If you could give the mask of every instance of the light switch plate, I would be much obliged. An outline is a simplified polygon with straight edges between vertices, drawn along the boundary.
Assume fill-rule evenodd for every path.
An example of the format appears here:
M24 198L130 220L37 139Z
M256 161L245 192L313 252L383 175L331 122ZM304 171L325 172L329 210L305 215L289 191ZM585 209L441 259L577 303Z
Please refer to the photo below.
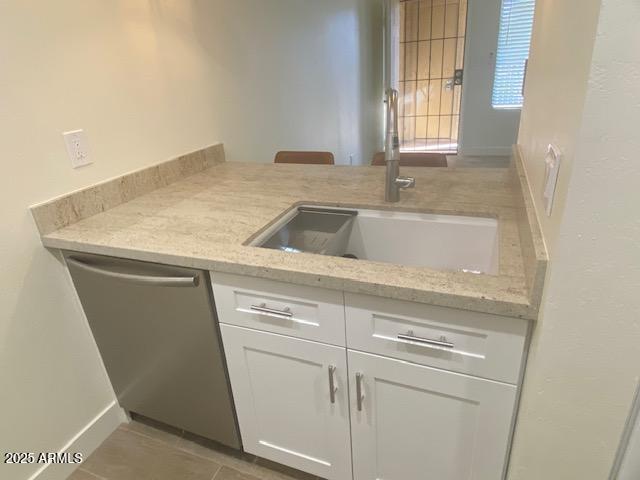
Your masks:
M543 193L546 216L551 216L556 189L557 181L562 158L562 155L559 149L555 146L550 144L545 157L545 181Z
M82 130L73 130L75 131L64 132L63 135L69 158L73 168L78 168L92 163L89 156L88 143L86 133Z

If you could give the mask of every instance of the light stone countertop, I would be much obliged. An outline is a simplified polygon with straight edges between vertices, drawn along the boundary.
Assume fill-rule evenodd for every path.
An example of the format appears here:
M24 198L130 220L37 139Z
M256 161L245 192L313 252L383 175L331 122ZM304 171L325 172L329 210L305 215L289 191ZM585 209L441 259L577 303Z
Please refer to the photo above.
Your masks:
M523 205L518 169L493 169L402 168L402 174L416 177L416 189L401 191L401 202L391 205L383 201L384 167L357 167L242 163L222 162L204 166L203 170L112 207L52 231L41 230L45 247L73 250L253 276L295 283L528 319L536 319L541 288L531 288L538 282L527 277L543 278L547 259L540 238L527 238L540 235L534 218ZM248 246L247 241L297 204L311 204L495 217L499 220L500 254L498 275L480 275L300 253L294 254ZM34 216L40 227L38 212L51 204L34 207Z

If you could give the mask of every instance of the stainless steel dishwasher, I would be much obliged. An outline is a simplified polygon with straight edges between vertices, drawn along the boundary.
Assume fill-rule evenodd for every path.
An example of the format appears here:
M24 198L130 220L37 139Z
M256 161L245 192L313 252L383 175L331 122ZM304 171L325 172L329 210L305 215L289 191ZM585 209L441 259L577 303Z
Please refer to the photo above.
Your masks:
M241 446L216 315L207 272L185 268L65 251L64 256L120 405L124 409L217 441L235 448Z

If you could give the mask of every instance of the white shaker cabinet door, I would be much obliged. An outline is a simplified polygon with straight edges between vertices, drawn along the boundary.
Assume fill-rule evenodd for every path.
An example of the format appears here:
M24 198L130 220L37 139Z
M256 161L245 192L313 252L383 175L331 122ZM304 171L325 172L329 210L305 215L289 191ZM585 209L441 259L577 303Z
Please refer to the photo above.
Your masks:
M502 478L509 441L516 391L515 386L369 354L348 351L350 385L354 480L498 480Z
M300 339L223 324L221 328L230 378L244 449L250 453L331 480L348 480L352 479L346 358L346 349ZM330 388L332 383L334 388L333 395Z

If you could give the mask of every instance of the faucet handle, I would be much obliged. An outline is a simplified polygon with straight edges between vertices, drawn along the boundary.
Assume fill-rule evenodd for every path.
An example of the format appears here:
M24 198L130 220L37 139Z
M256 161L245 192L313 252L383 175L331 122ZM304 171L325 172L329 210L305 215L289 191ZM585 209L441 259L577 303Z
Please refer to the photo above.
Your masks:
M402 189L413 188L415 187L415 177L399 176L395 178L395 182L398 187Z

